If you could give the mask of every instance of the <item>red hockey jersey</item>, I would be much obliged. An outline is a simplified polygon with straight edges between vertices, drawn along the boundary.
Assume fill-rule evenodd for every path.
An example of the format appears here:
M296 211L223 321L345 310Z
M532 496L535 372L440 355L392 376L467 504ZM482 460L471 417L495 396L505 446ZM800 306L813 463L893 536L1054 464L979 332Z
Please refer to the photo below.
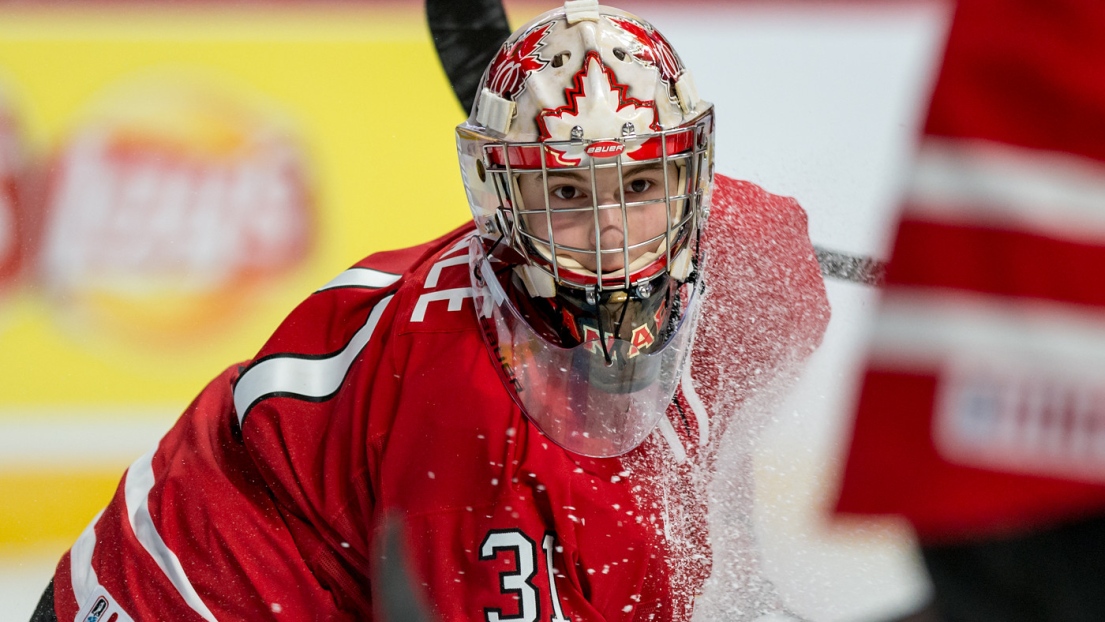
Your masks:
M1105 4L1095 0L960 0L901 217L858 406L853 439L837 508L840 513L895 513L909 518L924 541L944 541L1034 528L1105 511L1105 407L1105 293L1097 269L1105 253Z
M592 459L572 455L534 429L506 392L482 339L474 313L468 263L468 226L419 247L370 256L313 294L288 317L253 360L226 370L204 390L155 449L131 465L110 505L96 518L60 562L55 579L55 607L60 620L118 616L118 620L373 620L373 542L384 515L400 514L407 531L410 564L439 620L686 620L710 567L702 490L708 478L711 447L744 395L816 346L829 318L824 289L806 232L804 214L793 200L771 196L752 185L721 178L715 194L705 251L711 255L708 302L689 371L667 417L644 445L622 458Z

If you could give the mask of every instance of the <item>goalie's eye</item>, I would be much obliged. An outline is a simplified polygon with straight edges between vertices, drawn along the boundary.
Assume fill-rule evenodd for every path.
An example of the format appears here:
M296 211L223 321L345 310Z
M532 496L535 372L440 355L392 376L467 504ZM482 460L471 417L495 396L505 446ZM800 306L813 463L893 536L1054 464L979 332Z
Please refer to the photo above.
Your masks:
M574 186L570 185L562 185L552 189L551 194L556 198L567 201L575 200L583 197L583 192Z
M648 179L640 178L632 181L627 185L627 189L632 193L643 193L649 190L653 186L653 182Z

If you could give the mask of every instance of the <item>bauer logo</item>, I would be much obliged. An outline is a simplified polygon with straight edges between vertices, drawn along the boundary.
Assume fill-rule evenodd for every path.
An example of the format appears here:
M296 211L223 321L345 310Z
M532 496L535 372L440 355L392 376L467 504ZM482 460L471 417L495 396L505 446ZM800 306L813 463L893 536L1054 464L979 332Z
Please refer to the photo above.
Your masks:
M119 91L101 101L58 147L50 163L43 208L45 224L37 268L40 284L59 308L100 324L97 328L115 328L145 341L159 336L190 341L217 321L223 325L249 312L249 304L259 288L304 261L310 248L314 223L303 153L291 131L271 111L226 91L179 81L144 82Z
M591 156L597 158L609 158L618 156L624 151L625 147L622 143L610 141L594 143L586 147L586 153Z

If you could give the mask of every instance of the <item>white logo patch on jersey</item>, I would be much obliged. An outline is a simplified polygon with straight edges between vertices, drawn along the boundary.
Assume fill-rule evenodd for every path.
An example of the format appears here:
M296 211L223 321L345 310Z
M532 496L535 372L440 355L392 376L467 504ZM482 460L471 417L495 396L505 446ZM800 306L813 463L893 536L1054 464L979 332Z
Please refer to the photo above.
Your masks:
M103 586L99 586L87 599L87 604L83 607L75 618L76 622L106 622L110 620L114 622L133 622L133 620L113 598Z

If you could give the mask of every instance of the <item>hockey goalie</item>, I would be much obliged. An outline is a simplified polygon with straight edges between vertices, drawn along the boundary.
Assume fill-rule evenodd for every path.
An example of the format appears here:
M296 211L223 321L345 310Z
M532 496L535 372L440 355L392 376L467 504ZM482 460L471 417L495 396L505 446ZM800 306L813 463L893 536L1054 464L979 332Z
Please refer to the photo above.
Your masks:
M156 448L129 467L112 501L65 554L37 614L44 620L377 620L374 539L385 515L400 515L405 526L411 569L439 621L687 621L712 566L704 490L715 471L718 441L739 426L740 404L799 363L818 344L829 317L824 287L798 203L714 174L714 109L700 98L678 55L652 24L623 11L579 0L542 14L510 36L485 71L471 118L457 128L458 156L474 222L418 247L374 254L334 278L295 309L252 360L229 367L206 387Z

